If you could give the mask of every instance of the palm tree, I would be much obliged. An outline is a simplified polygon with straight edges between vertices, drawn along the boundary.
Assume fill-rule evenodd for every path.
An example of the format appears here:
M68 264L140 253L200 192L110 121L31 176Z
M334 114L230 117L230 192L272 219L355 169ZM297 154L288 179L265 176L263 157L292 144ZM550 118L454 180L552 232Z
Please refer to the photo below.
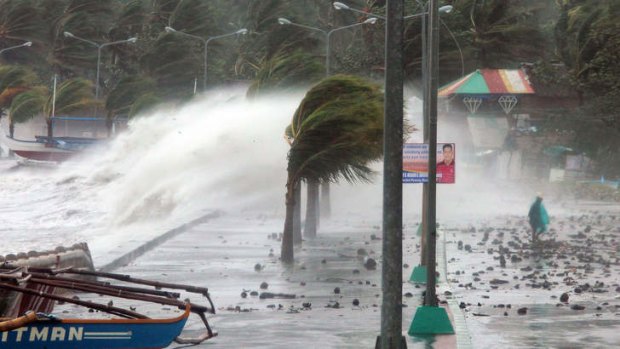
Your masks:
M486 68L504 68L508 65L515 65L524 61L532 61L543 56L546 45L545 38L538 24L539 13L546 9L542 1L524 0L517 1L479 0L465 0L455 4L460 13L469 13L470 25L470 36L471 44L467 46L473 51L473 55L478 63L479 67Z
M18 95L32 88L38 79L35 73L31 69L21 66L12 65L8 66L0 66L0 113L2 113L11 106L13 99ZM14 124L13 119L9 112L9 134L12 138L14 134Z
M42 115L46 119L48 143L52 141L53 137L52 116L56 113L61 114L68 114L73 112L80 111L96 103L92 94L92 83L86 79L76 78L64 82L59 85L56 92L55 101L53 99L53 93L45 86L37 86L16 96L13 100L10 107L9 112L10 117L16 123L25 122L37 116Z
M106 99L105 103L105 107L107 111L106 118L106 125L109 138L111 136L113 120L116 115L120 115L133 116L152 104L144 102L148 101L157 102L161 99L156 96L156 84L154 80L147 77L133 75L135 76L129 76L123 79L111 90Z
M301 180L312 181L332 181L342 178L348 181L369 181L373 172L368 166L369 162L380 158L382 154L383 120L383 95L379 87L360 78L351 76L337 75L326 79L315 86L308 92L295 113L291 125L291 134L293 139L288 156L286 206L286 215L282 245L282 262L291 263L294 257L293 244L293 223L295 204L295 188Z

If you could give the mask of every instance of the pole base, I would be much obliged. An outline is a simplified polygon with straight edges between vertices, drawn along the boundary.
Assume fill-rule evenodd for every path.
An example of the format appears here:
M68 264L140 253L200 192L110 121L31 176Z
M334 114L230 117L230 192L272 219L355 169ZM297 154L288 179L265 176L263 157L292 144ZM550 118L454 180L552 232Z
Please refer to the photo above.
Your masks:
M419 284L426 284L427 280L427 270L426 266L421 265L417 265L413 270L409 280L411 282Z
M443 307L429 306L421 306L417 308L408 333L411 336L441 334L454 334L454 330L447 313Z
M402 335L401 340L399 348L381 348L381 336L377 336L376 340L375 349L407 349L407 345L406 338L403 336Z

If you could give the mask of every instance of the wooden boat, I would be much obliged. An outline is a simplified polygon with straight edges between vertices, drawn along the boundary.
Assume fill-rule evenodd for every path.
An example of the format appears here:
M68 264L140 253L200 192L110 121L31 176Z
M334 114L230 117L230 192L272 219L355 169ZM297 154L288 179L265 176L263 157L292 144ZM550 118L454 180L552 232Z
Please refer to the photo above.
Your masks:
M95 310L119 317L110 319L61 319L45 313L30 311L19 317L8 315L0 325L0 348L66 349L77 348L121 348L125 349L140 348L162 348L168 346L173 340L180 344L196 344L218 335L211 328L204 313L215 314L215 309L206 288L189 285L175 284L135 278L127 275L86 270L71 267L61 268L16 267L5 263L0 266L0 291L18 293L28 296L44 299L49 303L60 302L78 305L90 311ZM87 293L103 296L122 298L171 306L184 310L183 316L160 319L152 319L131 309L116 307L111 303L105 304L81 300L77 297L70 297L72 293ZM198 314L207 331L196 338L184 338L179 336L190 313ZM187 292L200 294L208 300L210 306L204 306L179 300L180 294L165 289L179 289ZM109 281L100 281L99 279L119 280L122 284L113 284ZM149 285L155 288L135 287L127 284ZM54 292L41 291L45 286Z
M165 319L64 319L49 315L30 312L19 318L0 322L0 347L19 349L112 349L164 348L171 344L181 333L191 311L191 307L188 303L183 314L177 317Z
M13 270L8 269L0 269L0 272L7 276L20 279L24 268L30 267L49 268L60 268L73 267L78 269L94 271L94 266L88 245L85 243L78 243L70 247L58 246L56 249L48 251L31 251L27 253L9 254L5 256L0 255L0 263L6 262L15 267ZM11 317L15 317L29 310L37 312L52 312L54 301L46 298L0 288L0 316ZM29 283L24 283L24 286L32 290L52 294L56 291L52 286ZM86 276L81 279L88 280L94 280L94 276Z
M76 151L69 149L65 149L57 147L52 143L51 145L46 142L42 141L42 138L33 141L25 140L21 140L9 137L8 135L4 135L3 140L4 143L13 153L21 158L29 160L52 162L62 162L67 160L76 154Z

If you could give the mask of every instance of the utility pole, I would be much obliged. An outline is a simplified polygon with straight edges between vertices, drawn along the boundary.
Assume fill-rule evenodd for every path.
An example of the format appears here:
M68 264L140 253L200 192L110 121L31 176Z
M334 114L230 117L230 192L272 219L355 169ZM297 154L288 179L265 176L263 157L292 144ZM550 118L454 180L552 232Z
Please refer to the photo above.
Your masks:
M425 233L427 238L426 242L427 248L427 278L424 305L418 308L408 332L411 336L442 334L453 334L454 330L446 311L443 307L439 307L436 296L436 240L437 236L436 225L436 172L437 138L437 91L438 83L439 13L438 0L429 0L429 38L427 42L429 47L427 80L429 88L427 94L428 98L429 126L429 157L428 162L429 172L428 177L427 220L428 229Z
M436 167L437 145L437 100L438 78L439 18L437 0L430 0L429 17L429 26L430 32L428 44L429 48L428 64L429 68L428 75L429 88L427 93L429 97L429 159L427 223L428 228L426 245L427 247L427 285L424 303L427 306L437 307L436 290L436 239L437 235L436 226Z
M380 349L400 349L403 341L402 332L402 164L403 142L403 61L404 0L388 0L387 5L386 41L385 60L386 64L385 77L384 136L384 170L383 203L382 293L381 324L381 336L377 340L376 347Z

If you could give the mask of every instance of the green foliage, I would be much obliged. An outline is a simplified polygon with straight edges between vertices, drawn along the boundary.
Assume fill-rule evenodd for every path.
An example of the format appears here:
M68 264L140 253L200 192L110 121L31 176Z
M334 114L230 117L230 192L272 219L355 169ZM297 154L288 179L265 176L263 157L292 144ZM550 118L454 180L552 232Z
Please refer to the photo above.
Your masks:
M48 120L52 115L53 107L56 114L68 114L82 110L96 103L92 94L92 83L86 79L77 78L68 80L58 85L56 93L55 105L52 99L52 92L47 87L41 86L37 86L16 96L12 101L9 113L15 122L23 122L42 114Z
M348 181L369 180L372 172L367 163L381 157L383 131L383 94L379 87L358 77L338 75L326 79L316 85L307 93L294 115L291 125L291 132L293 140L289 154L288 170L295 183L301 179L314 179L324 181L333 181L340 177Z
M128 76L120 81L115 88L111 90L106 101L105 106L108 111L114 114L129 114L133 110L136 103L139 100L145 95L152 95L156 89L156 84L154 80L141 76ZM134 112L138 112L140 108L137 108Z
M318 82L324 75L324 66L317 61L316 58L300 50L291 54L283 53L273 57L262 64L258 70L256 76L248 90L248 96L255 96L259 94L276 90L284 90L289 88L304 87L312 83Z
M13 65L15 66L0 66L0 110L9 107L14 97L19 94L31 88L36 83L38 79L36 75L32 70L22 66Z

